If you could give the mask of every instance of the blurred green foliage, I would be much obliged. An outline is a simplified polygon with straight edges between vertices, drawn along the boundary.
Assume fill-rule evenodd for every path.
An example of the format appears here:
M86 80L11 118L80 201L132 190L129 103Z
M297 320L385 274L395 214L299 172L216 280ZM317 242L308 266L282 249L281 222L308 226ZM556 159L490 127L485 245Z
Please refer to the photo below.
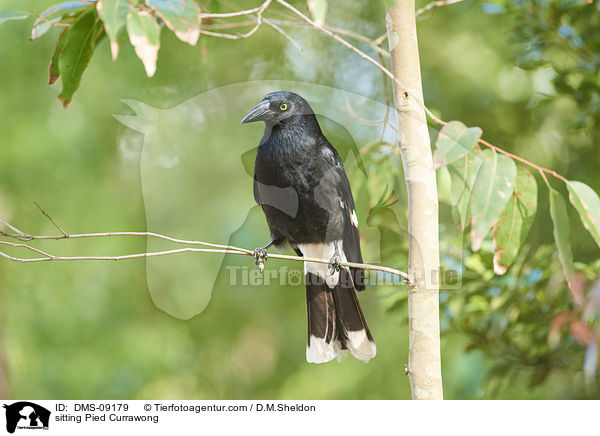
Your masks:
M137 260L122 263L94 262L27 264L0 262L1 347L10 398L269 398L382 399L411 397L403 366L407 359L406 295L400 285L381 285L360 295L378 346L378 357L367 365L352 359L311 366L304 359L305 322L303 285L230 287L226 268L221 268L208 307L190 320L177 320L156 308L148 290L145 261ZM271 28L263 27L250 39L235 41L201 37L197 48L184 44L169 32L162 32L156 75L149 80L131 45L123 44L117 61L113 63L107 39L99 43L71 107L67 111L55 100L59 89L47 86L48 66L61 29L51 28L43 38L28 42L32 21L5 21L0 31L0 154L0 217L31 233L46 234L56 230L30 203L37 201L69 232L145 230L146 219L140 172L142 137L119 124L111 114L131 112L119 101L130 98L167 109L207 90L234 83L270 79L306 81L339 88L383 101L380 72L335 42L309 29L288 29L304 48L301 52ZM598 44L598 3L540 1L466 2L429 11L418 22L425 97L430 107L450 119L481 127L487 141L597 189L600 185L597 154ZM600 394L583 373L586 348L577 334L563 330L558 341L547 341L553 320L559 312L580 313L579 299L565 286L553 240L547 191L543 185L538 190L538 213L518 257L504 277L493 275L493 246L489 237L476 254L470 251L469 233L458 230L450 207L441 204L440 229L443 268L449 273L441 296L443 373L446 398L590 398ZM402 268L407 264L406 201L400 158L390 146L375 137L358 141L365 168L348 167L358 206L366 260ZM385 32L383 2L328 2L327 22L376 38ZM569 207L571 240L582 299L586 299L599 274L598 247ZM69 255L130 253L146 251L146 241L137 239L45 242L38 247ZM268 237L260 210L240 211L244 225L231 236L231 242L251 249L255 239ZM39 11L54 4L54 0L0 0L0 9ZM247 194L225 178L218 180L221 190L231 189L233 199ZM244 139L247 151L255 147L261 132L252 130ZM199 2L204 10L227 10L219 2ZM240 8L256 7L256 1L239 1ZM598 315L586 313L586 321L594 325ZM549 180L565 196L567 188ZM364 238L376 229L380 238ZM294 3L306 10L306 2Z

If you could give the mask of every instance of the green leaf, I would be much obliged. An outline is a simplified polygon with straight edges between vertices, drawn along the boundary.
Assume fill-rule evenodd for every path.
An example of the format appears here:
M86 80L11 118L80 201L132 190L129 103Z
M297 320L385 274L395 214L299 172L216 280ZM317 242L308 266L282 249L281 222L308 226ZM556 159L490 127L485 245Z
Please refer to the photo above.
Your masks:
M0 11L0 24L1 24L6 21L13 20L22 20L27 18L32 15L31 13L20 11L13 11L3 10L5 11Z
M53 24L58 22L62 19L62 15L51 20L45 21L33 26L30 40L34 40L42 36L48 32L52 28Z
M471 236L471 245L472 251L478 251L484 239L511 197L514 188L516 176L516 166L513 160L491 150L485 150L478 156L483 160L476 177L471 196L470 208L472 217Z
M62 102L64 107L68 107L72 100L73 95L79 87L83 73L88 65L94 51L96 45L103 32L103 26L102 21L98 18L95 8L78 17L69 28L69 32L66 33L63 50L59 57L58 63L63 87L58 99Z
M473 153L469 153L464 156L447 167L451 177L451 199L453 207L453 217L461 230L464 230L470 220L470 213L469 206L471 198L472 188L476 177L482 163L477 154Z
M129 11L129 4L127 0L99 0L97 6L98 14L104 22L106 32L110 40L111 52L113 60L116 60L119 50L118 38L121 31L125 28L127 15Z
M200 9L194 0L147 0L147 4L153 8L157 14L165 23L170 30L174 32L179 39L191 45L196 45L200 32L201 18Z
M132 44L139 59L143 62L146 73L148 77L152 77L156 70L156 64L158 53L160 46L160 27L153 16L147 12L143 11L131 10L127 16L127 30L131 44Z
M566 203L561 195L555 190L549 187L550 213L554 227L553 233L563 274L567 282L570 286L574 271L572 250L570 241L569 230L569 220L567 212Z
M49 69L49 80L48 84L51 85L59 78L60 74L58 62L64 48L66 36L68 32L69 28L67 26L60 34L54 51L51 59L51 63Z
M514 191L509 201L500 216L495 227L494 238L495 253L494 256L494 270L496 274L500 275L504 274L516 258L520 248L523 243L532 224L534 219L537 207L537 184L535 178L524 167L518 167L517 172L516 183Z
M458 121L453 121L448 123L440 130L438 138L436 142L436 149L434 153L434 168L446 165L455 161L471 150L475 147L482 133L481 129L478 127L467 128L464 124Z
M568 181L566 184L569 191L569 197L571 202L579 214L583 224L599 246L600 246L600 199L594 190L584 183L576 181Z
M315 23L319 26L323 25L325 22L328 4L327 0L308 0L308 7L311 17Z

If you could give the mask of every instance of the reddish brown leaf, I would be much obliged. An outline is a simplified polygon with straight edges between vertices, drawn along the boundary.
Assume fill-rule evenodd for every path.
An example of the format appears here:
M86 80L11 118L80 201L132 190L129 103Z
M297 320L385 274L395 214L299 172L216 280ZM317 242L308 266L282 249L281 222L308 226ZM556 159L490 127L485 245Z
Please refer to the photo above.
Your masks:
M593 332L589 326L585 322L580 319L577 319L570 323L570 333L573 338L582 345L586 346L590 345L594 338Z

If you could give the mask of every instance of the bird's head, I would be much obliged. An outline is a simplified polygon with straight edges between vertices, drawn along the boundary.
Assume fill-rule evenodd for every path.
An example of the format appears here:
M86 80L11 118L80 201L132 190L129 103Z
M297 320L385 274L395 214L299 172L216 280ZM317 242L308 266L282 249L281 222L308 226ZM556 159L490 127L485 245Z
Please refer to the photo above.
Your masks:
M242 124L260 121L264 121L268 125L273 126L283 121L300 116L315 115L306 100L297 94L285 91L277 91L265 95L261 102L254 107L241 121Z

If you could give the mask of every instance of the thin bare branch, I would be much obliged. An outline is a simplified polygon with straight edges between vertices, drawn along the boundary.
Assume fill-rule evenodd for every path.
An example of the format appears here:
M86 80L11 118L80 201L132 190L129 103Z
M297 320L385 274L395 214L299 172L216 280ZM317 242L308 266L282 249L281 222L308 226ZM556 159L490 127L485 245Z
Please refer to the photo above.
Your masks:
M248 19L248 20L233 22L223 22L208 24L203 24L202 27L203 29L212 30L217 30L237 28L243 27L254 26L256 23L256 19Z
M151 237L185 245L199 245L228 250L240 251L246 254L253 254L253 251L230 246L226 245L216 244L200 241L179 239L152 232L110 232L94 233L68 234L68 236L42 235L31 235L26 233L10 234L2 231L1 235L11 238L25 241L38 240L51 240L89 238L115 237L130 236L136 236Z
M240 34L232 34L216 32L209 31L201 29L199 33L209 36L217 37L232 40L237 40L249 38L251 36L259 29L262 24L262 17L258 17L256 24L251 30L246 33Z
M0 224L1 224L5 226L13 231L18 233L18 234L23 236L25 235L22 231L3 220L0 220ZM5 235L7 235L5 231L4 233L1 229L0 232L0 234Z
M249 37L242 34L231 34L216 32L209 31L202 29L201 28L200 33L200 34L220 38L232 40L238 40L243 39Z
M437 1L434 1L430 3L416 11L415 15L417 16L417 17L434 8L453 4L458 3L463 1L465 0L441 0Z
M126 255L110 256L56 256L36 249L26 244L15 244L0 240L0 244L16 247L22 247L42 254L43 257L25 258L12 256L0 250L0 256L12 261L24 263L56 261L117 261L161 256L184 253L209 253L228 254L254 256L254 253L242 248L232 247L235 250L193 248L189 247L153 252L138 253ZM383 266L348 262L340 262L340 266L367 270L378 271L398 276L402 278L406 281L410 281L410 276L406 273L396 269ZM329 264L330 260L308 257L303 257L281 254L273 254L269 253L268 258L273 259Z
M252 29L246 33L240 34L231 34L209 31L201 29L200 33L205 35L227 39L236 40L248 38L254 34L260 28L263 23L263 18L262 13L266 10L273 0L267 0L260 6L253 9L224 14L204 14L203 17L210 18L225 18L256 14L256 23Z
M212 253L225 253L247 255L249 255L240 251L232 251L216 249L205 249L189 247L167 250L155 252L138 253L134 254L113 256L57 256L45 253L44 257L30 258L22 258L11 256L4 252L0 251L0 256L4 257L10 260L25 263L51 261L81 261L92 260L103 261L110 260L115 261L151 257L162 256L172 254L191 252ZM22 246L29 249L33 248L25 244L13 244L13 246ZM4 245L9 245L4 241L0 241Z
M366 44L379 54L389 59L389 52L381 47L368 37L355 32L327 24L322 24L325 28L336 34L348 37L355 40ZM291 27L312 28L313 26L307 23L289 20L285 20L269 18L272 22L282 26Z
M90 260L103 261L110 260L114 261L161 256L183 253L215 253L254 256L254 250L250 250L233 246L209 243L207 242L186 240L172 237L152 232L108 232L100 233L68 234L63 231L63 235L32 235L19 231L13 226L6 223L7 227L17 231L16 235L1 231L0 235L21 241L70 239L133 236L153 237L175 243L187 245L200 245L210 247L206 248L186 247L160 251L111 256L58 256L42 250L22 242L18 243L0 240L0 245L24 249L42 256L29 258L13 256L0 250L0 256L11 261L26 263L56 261L85 261ZM341 262L341 266L384 272L398 276L409 282L410 278L408 274L402 271L384 266L354 263L350 262ZM303 257L280 254L269 254L268 258L275 259L310 262L328 264L331 260L308 257ZM48 214L44 212L45 216L55 224L57 228L62 229Z
M42 214L48 218L52 223L62 234L65 238L69 237L67 233L62 229L60 225L57 224L51 216L47 214L45 210L41 208L41 207L38 203L34 201L34 205L40 210Z
M267 0L259 6L251 9L233 12L227 13L202 13L201 15L202 19L213 18L228 18L244 16L251 15L263 12L268 6L272 0Z
M34 252L38 254L42 254L44 256L49 258L53 256L43 251L24 243L14 243L6 241L0 241L0 244L15 247L21 247Z
M530 161L512 153L506 151L482 139L478 139L478 143L483 145L493 150L505 155L529 166L535 169L540 173L547 183L547 180L544 174L545 173L549 174L562 181L566 183L567 179L553 170L543 167L533 163Z
M295 40L286 32L282 29L275 23L271 19L263 18L263 21L268 25L281 34L293 44L298 50L302 51L304 50L300 43L299 43Z

